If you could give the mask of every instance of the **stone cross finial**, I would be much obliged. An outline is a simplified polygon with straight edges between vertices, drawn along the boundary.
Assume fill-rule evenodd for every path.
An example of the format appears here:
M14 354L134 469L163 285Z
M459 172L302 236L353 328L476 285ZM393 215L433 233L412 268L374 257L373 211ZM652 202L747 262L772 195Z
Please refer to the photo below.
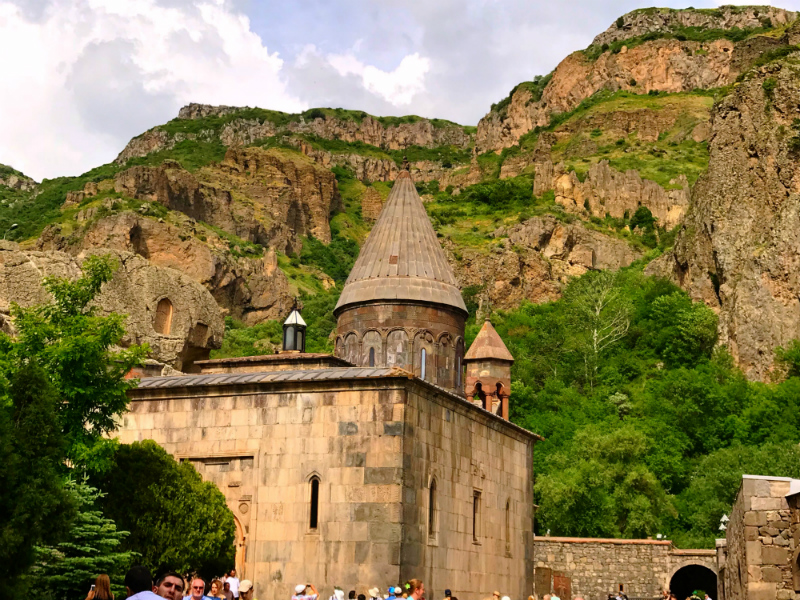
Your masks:
M403 158L403 162L402 166L403 170L408 171L410 171L410 165L406 155L404 154Z

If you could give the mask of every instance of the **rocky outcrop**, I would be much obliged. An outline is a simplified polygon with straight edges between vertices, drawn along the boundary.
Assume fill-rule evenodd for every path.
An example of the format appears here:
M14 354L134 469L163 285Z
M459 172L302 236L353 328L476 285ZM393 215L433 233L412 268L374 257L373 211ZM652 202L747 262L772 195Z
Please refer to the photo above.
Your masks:
M493 236L500 238L508 237L488 253L473 248L458 248L448 240L443 244L462 288L471 287L480 289L479 298L493 307L505 310L515 308L523 301L538 303L556 300L564 286L570 279L595 269L617 269L627 266L643 255L625 241L588 228L579 222L564 223L551 216L532 218L509 229L498 229Z
M134 198L158 202L197 220L205 222L243 239L288 253L299 251L302 236L313 236L325 243L330 242L329 214L339 206L340 201L335 176L329 170L319 167L302 155L285 150L231 147L222 163L204 168L195 173L188 172L177 163L168 161L158 167L137 166L118 173L115 180L115 191Z
M607 214L615 218L632 217L639 206L647 207L658 220L659 225L672 229L681 222L689 204L690 188L686 177L682 175L670 182L677 188L667 190L651 180L642 179L636 170L629 170L623 173L612 169L607 161L601 161L591 166L582 183L573 170L567 172L563 164L554 165L549 159L535 163L534 196L540 196L548 190L554 190L556 203L562 206L570 213L604 218Z
M152 264L177 270L204 286L226 313L250 325L282 317L294 301L287 278L278 266L275 251L268 251L261 257L241 257L231 253L225 241L186 218L176 222L166 222L130 212L124 212L93 221L87 228L67 237L61 235L60 226L53 226L44 231L37 244L39 250L62 250L75 254L98 248L111 247L134 253L147 259Z
M800 132L795 125L800 94L800 77L795 54L789 60L767 64L737 86L713 109L709 170L699 179L693 191L691 208L677 238L674 251L648 266L647 273L671 277L694 297L719 311L720 342L727 345L738 363L751 378L766 379L772 366L773 348L800 337L800 242L796 233L800 230Z
M101 314L113 312L127 315L125 344L149 344L152 357L179 370L187 370L195 360L208 358L210 350L220 347L224 330L223 319L216 303L208 291L185 275L173 269L156 266L139 256L116 249L94 249L90 253L114 254L119 266L111 281L104 285L95 302ZM47 276L74 278L81 276L81 263L89 253L73 256L63 252L21 251L18 245L0 241L0 310L6 329L13 328L9 313L12 301L24 306L43 304L51 300L41 282ZM169 326L162 332L156 331L156 315L159 304L166 299L170 308Z
M4 187L25 192L33 191L37 185L36 181L18 172L4 172L3 165L0 164L0 187Z
M361 213L364 220L371 223L376 221L383 207L383 199L378 191L372 187L367 187L361 197Z
M532 218L509 229L506 233L512 244L540 251L545 258L566 262L571 275L580 274L589 270L616 270L628 266L643 255L632 247L628 242L589 228L579 222L564 223L551 216Z
M797 12L766 6L722 6L717 9L700 11L692 9L679 10L660 8L652 8L636 10L624 15L604 32L594 38L592 45L599 46L651 33L670 33L680 28L693 27L704 29L754 29L766 26L779 27L797 19Z
M132 139L114 161L118 164L124 164L132 158L146 156L151 153L172 148L177 143L186 139L212 140L217 138L226 146L251 144L257 140L281 134L306 134L332 140L363 143L389 150L404 149L411 146L434 147L451 145L466 149L472 142L472 136L460 125L443 121L436 121L415 117L407 118L406 122L386 125L379 119L363 113L363 118L335 118L330 116L313 118L306 118L301 115L285 115L277 123L267 118L260 119L247 116L235 117L237 112L248 111L247 107L242 108L193 104L180 108L178 119L203 119L209 117L227 117L223 125L209 128L198 133L170 133L157 127Z
M537 126L547 126L552 114L570 111L584 100L600 90L632 90L638 93L646 93L651 90L677 92L718 87L731 83L739 73L730 68L735 44L725 39L705 43L668 39L649 42L618 53L605 52L595 61L590 61L580 52L572 54L559 64L538 102L532 102L531 92L523 87L514 92L504 114L495 111L488 114L478 124L476 143L479 151L498 150L516 144L521 136Z
M358 180L370 181L394 181L401 169L393 159L387 158L381 158L352 153L334 153L316 148L301 140L293 139L300 151L311 158L318 164L326 168L338 166L347 168L353 172ZM470 178L466 170L450 167L445 167L438 161L412 161L409 166L414 181L419 182L439 181L441 189L451 185L455 187L460 187L469 183ZM466 167L466 165L456 165L456 167Z

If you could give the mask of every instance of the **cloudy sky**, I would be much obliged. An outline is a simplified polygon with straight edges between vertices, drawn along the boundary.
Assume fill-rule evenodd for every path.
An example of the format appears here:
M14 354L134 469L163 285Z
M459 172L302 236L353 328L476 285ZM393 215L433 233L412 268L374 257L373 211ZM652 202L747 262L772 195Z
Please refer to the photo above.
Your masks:
M179 107L190 102L255 106L294 112L317 106L345 107L382 115L416 114L474 124L517 83L548 72L568 53L585 47L623 12L653 4L632 0L9 0L0 0L0 62L3 82L0 91L0 163L9 164L38 180L64 175L76 175L113 159L131 137L176 116ZM703 7L732 2L658 0L657 5ZM798 10L800 0L786 0L781 6Z

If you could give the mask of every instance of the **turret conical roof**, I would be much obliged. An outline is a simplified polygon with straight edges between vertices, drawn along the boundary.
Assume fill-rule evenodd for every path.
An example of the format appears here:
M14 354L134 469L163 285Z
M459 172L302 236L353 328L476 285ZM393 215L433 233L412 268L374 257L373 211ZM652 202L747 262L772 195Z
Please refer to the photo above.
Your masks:
M336 314L348 305L378 300L408 300L446 305L467 313L456 279L442 249L409 173L403 170L396 180L379 217L368 237L346 282L335 310Z
M487 359L493 359L514 362L514 359L499 335L489 320L487 319L473 342L464 357L464 361Z

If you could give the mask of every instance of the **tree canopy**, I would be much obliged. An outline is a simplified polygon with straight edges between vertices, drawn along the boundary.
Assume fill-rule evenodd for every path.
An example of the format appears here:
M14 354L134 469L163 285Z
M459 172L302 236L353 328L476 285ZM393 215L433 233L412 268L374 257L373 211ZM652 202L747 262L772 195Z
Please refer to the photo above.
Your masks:
M682 546L713 546L722 514L729 509L745 472L781 476L800 476L798 443L800 439L800 343L777 351L788 378L778 384L749 383L723 347L717 347L717 317L705 304L692 302L685 292L666 281L644 276L636 265L615 274L591 272L570 282L559 301L538 305L524 304L518 309L493 315L493 323L515 357L512 373L511 420L545 437L535 451L537 531L556 535L641 537L663 533ZM476 335L479 325L470 323L467 337Z
M178 463L162 448L151 439L119 446L113 457L113 466L94 479L95 483L108 493L100 500L103 512L131 534L122 542L122 547L140 554L142 563L154 572L164 568L185 572L195 570L202 574L214 575L233 566L235 528L233 514L227 507L224 495L213 483L203 481L190 462Z

